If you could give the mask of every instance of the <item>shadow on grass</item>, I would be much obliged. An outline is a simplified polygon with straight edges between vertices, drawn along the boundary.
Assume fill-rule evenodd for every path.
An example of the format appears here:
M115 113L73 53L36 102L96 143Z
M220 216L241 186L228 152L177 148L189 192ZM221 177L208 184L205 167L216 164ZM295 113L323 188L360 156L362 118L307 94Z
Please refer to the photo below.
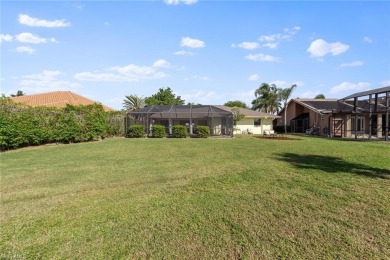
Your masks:
M345 172L376 178L390 179L390 169L384 169L372 167L361 164L348 162L339 158L330 156L312 155L303 155L292 153L284 153L279 155L280 160L289 162L295 167L299 169L315 169L326 172L330 173Z

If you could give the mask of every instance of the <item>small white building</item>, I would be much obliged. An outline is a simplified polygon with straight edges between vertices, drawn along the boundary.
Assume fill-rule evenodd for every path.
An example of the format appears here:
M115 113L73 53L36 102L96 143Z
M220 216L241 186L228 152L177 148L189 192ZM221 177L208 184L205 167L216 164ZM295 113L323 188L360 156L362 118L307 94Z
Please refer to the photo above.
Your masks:
M239 112L245 116L244 118L237 122L234 128L234 134L252 133L253 134L263 134L265 130L273 130L273 120L281 117L277 115L269 114L262 112L252 110L243 108L222 106L218 105L217 107L224 110L233 112L232 109L239 109Z

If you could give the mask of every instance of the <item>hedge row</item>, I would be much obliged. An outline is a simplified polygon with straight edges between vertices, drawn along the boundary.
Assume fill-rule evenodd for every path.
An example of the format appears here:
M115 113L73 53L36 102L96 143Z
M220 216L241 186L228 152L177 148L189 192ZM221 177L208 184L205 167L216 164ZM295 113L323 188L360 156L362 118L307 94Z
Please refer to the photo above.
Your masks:
M17 104L6 98L0 98L0 149L3 150L16 148L33 145L37 145L56 142L63 143L82 142L96 140L108 136L123 135L124 129L124 116L123 112L105 112L101 104L96 104L84 106L73 106L69 105L63 109L43 107L33 107Z
M128 130L127 136L131 138L141 138L146 136L145 131L145 127L142 125L131 125ZM185 138L188 136L187 127L183 125L174 125L172 128L172 133L171 137L176 138ZM166 133L165 126L161 125L155 125L152 127L151 136L153 138L162 138L166 136ZM206 138L210 136L210 128L207 126L197 126L196 130L195 131L196 135L200 138Z

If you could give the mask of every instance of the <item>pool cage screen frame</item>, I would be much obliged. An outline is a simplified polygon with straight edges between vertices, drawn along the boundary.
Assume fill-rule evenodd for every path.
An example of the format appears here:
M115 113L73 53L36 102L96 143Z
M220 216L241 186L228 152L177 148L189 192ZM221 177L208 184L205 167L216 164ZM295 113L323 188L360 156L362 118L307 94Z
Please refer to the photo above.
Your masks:
M191 136L195 134L195 130L198 125L207 125L210 129L211 136L228 136L233 137L233 113L211 105L155 105L143 108L126 113L125 124L125 136L127 136L128 129L132 125L143 125L145 129L145 134L150 137L153 125L164 125L166 129L166 134L171 135L172 133L172 126L177 125L184 125L187 127L189 135Z

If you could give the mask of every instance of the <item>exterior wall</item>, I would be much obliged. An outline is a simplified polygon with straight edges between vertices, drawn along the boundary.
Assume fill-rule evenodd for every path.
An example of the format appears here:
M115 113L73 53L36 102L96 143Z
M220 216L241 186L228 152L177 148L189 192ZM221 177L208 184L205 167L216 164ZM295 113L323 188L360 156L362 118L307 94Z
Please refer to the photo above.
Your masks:
M287 116L286 125L289 126L290 126L290 121L298 115L297 112L301 110L302 109L296 107L301 105L299 105L294 102L292 102L288 105L287 110ZM276 125L279 126L283 126L284 124L285 116L284 109L280 115L281 117L276 120Z
M266 118L261 118L261 125L259 126L255 126L253 121L257 119L255 118L245 118L237 122L236 129L238 130L234 132L235 134L246 133L247 130L254 134L262 135L265 129L266 130L272 130L273 128L273 118L269 118L265 119Z

